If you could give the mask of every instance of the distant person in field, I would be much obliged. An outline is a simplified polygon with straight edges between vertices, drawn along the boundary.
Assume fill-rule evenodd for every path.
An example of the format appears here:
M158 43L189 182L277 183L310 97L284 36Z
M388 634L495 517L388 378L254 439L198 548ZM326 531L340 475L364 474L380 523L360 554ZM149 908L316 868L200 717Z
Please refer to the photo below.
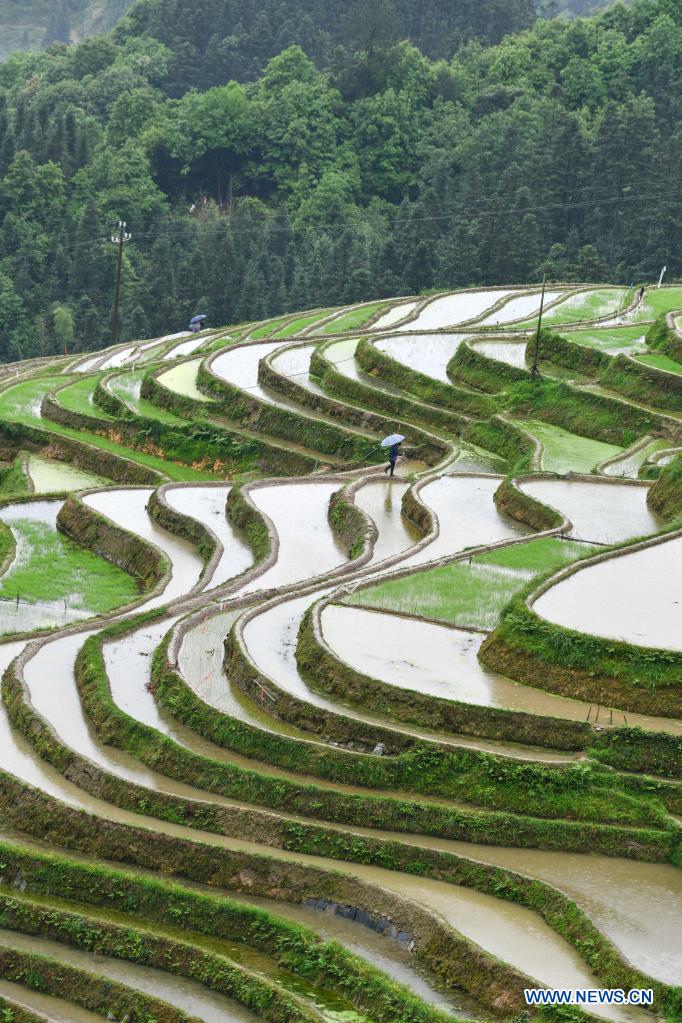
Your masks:
M645 288L643 285L638 289L637 296L637 310L641 309L643 305L646 292Z
M389 465L385 468L384 472L389 474L390 477L393 477L397 461L401 454L400 447L400 443L394 443L389 450Z

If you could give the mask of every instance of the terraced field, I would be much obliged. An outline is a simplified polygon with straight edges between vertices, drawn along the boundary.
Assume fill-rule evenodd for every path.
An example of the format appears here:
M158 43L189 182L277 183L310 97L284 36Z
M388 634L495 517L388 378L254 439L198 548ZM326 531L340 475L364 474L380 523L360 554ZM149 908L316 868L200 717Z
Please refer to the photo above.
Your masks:
M592 1016L630 1023L682 1013L682 648L682 378L678 372L680 287L652 291L643 309L633 309L626 290L560 284L548 289L547 328L539 339L540 380L530 380L538 288L489 289L309 311L189 337L178 335L0 372L0 1017L12 1021L355 1023L439 1023L448 1019L564 1018L560 1010L527 1008L524 988L652 988L651 1008L590 1005ZM381 439L397 430L406 437L395 478L387 479Z

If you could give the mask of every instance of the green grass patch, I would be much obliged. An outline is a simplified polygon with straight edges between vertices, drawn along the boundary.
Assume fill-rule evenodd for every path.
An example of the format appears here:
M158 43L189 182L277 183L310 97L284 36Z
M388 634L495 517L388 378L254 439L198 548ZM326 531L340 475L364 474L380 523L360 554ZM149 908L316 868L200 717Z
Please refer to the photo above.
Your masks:
M348 597L344 603L421 616L456 625L484 629L494 628L503 609L515 595L525 588L532 579L594 552L592 546L550 538L544 538L475 557L471 563L459 562L415 573L393 581L382 583Z
M682 308L682 287L670 287L672 288L651 289L646 295L642 309L633 318L638 322L653 320L664 314Z
M543 447L541 466L544 471L565 473L569 471L589 473L598 463L615 456L623 451L622 447L573 434L562 428L543 422L532 420L522 424L524 428L540 441Z
M682 375L682 364L663 354L648 354L637 356L637 361L645 364L654 368L679 375Z
M110 380L107 386L112 393L130 406L138 415L157 420L163 423L175 426L186 426L186 420L170 412L155 405L147 399L140 397L141 383L147 371L143 369L118 375Z
M289 320L289 315L273 320L269 321L256 329L250 335L251 338L260 340L270 336L284 326Z
M296 334L332 314L337 310L331 309L319 310L313 313L297 318L272 335L275 338L285 338Z
M113 417L96 405L93 399L94 392L103 374L96 374L77 381L60 391L57 398L60 405L70 411L80 414L112 421Z
M30 517L30 510L27 506L27 518L12 519L11 527L16 540L17 552L12 565L0 582L0 599L11 600L18 598L32 604L66 601L69 608L96 614L105 613L130 602L140 595L134 579L121 569L78 545L57 531L51 523Z
M543 313L543 325L549 326L595 319L612 314L616 314L623 304L627 294L627 289L600 289L595 291L581 293L565 300ZM537 327L537 316L524 322L521 326L528 327Z
M635 326L620 327L588 328L580 330L562 331L562 337L573 342L611 355L641 351L645 346L645 336L643 328Z
M387 308L387 304L383 302L350 311L334 320L319 330L319 334L335 334L358 329L365 325L371 318Z

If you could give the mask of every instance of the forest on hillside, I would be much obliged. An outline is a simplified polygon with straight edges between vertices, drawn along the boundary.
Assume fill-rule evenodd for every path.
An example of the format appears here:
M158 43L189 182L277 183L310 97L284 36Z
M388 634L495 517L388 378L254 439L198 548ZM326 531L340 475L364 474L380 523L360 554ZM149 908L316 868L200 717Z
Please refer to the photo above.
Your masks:
M303 308L445 287L550 279L623 281L653 278L665 262L671 275L682 273L680 238L682 0L637 0L583 21L535 19L530 5L499 0L385 0L367 17L367 6L306 2L307 18L294 17L298 4L281 0L139 0L112 33L72 46L56 43L43 53L16 53L0 66L0 358L100 347L108 335L116 251L109 238L119 218L127 220L132 238L125 251L122 328L127 338L179 329L197 309L222 324Z

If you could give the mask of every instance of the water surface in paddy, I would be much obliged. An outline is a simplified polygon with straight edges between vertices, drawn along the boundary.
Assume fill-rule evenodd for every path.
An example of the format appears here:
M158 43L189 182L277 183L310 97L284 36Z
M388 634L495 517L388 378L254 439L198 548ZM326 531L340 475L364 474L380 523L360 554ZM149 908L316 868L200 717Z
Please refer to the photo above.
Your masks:
M375 342L375 348L411 369L416 370L439 381L448 383L447 366L461 343L469 334L430 334L383 338Z
M519 369L526 369L526 358L527 340L521 341L476 341L472 346L474 350L489 359L498 361Z
M138 990L174 1006L194 1019L199 1019L207 1023L258 1023L259 1018L245 1008L226 996L209 990L201 984L171 973L71 947L54 941L13 931L0 929L0 947L19 950L29 953L48 956L58 961Z
M648 508L646 503L647 491L646 487L595 481L534 480L520 484L520 489L530 496L560 511L573 524L570 537L606 544L614 544L636 537L653 534L660 529L661 522Z
M491 313L476 325L489 326L508 323L530 316L539 311L541 300L541 293L519 295L509 300L500 308ZM549 304L559 298L564 293L560 291L547 291L545 295L545 305Z
M327 517L330 497L342 484L331 482L297 483L258 487L250 491L250 496L257 508L272 520L279 539L279 551L276 563L264 573L247 584L238 592L247 593L287 585L323 574L345 563L347 555L332 533Z
M286 349L272 360L272 366L278 373L313 392L324 395L324 390L310 377L310 365L312 355L318 344L312 343L307 345Z
M46 763L38 759L23 737L15 735L9 728L4 707L0 706L0 766L52 795L105 817L183 838L203 842L218 848L238 849L257 855L267 854L276 858L318 866L329 866L421 902L454 926L474 931L473 938L492 952L510 949L510 961L524 963L521 967L552 984L566 983L570 986L599 986L594 978L572 950L532 913L488 896L478 895L441 882L420 881L407 875L395 874L382 868L346 864L342 862L282 851L203 832L194 832L184 827L143 817L119 809L89 796L67 781ZM0 667L4 668L21 648L21 643L0 649ZM619 1013L612 1017L624 1020L637 1018ZM495 912L503 911L495 923ZM459 902L459 895L466 896L463 904ZM477 896L472 903L468 896Z
M614 943L631 963L662 982L679 986L682 982L682 960L678 952L682 946L682 873L671 865L641 863L601 856L527 849L502 848L463 842L452 842L447 845L453 852L546 881L572 897L595 923ZM431 845L431 839L425 838L424 845Z
M644 646L682 651L682 537L583 568L553 586L534 603L534 609L542 617L557 624L581 632Z
M531 532L529 528L501 514L494 505L494 495L501 482L500 477L485 477L446 475L429 482L420 492L421 501L437 516L440 532L436 539L421 550L402 562L400 567L422 564L463 550L523 536Z
M62 462L44 458L34 454L29 454L27 459L29 475L33 483L36 493L75 491L98 486L106 485L110 482L104 478Z
M214 375L260 399L270 403L275 403L271 394L260 386L258 379L258 369L260 361L280 348L289 343L288 338L283 340L254 344L228 350L213 361L211 369Z
M191 355L205 343L209 339L204 335L191 338L171 348L163 357L163 361L166 361Z
M420 966L414 956L396 942L330 910L320 910L304 905L275 902L270 899L240 893L231 897L236 901L260 908L312 930L323 940L339 942L352 953L366 960L393 980L403 985L428 1004L464 1019L488 1019L490 1012L477 1004L462 991L437 987L433 981L420 971Z
M173 392L206 403L210 403L211 399L202 393L197 387L197 375L202 359L195 359L179 365L159 376L158 380L161 385Z
M125 364L136 350L136 346L132 345L115 352L102 363L100 369L105 370L116 368Z
M413 301L394 306L380 317L377 321L368 328L373 331L387 329L400 322L411 315L417 307L419 301Z
M667 442L661 439L655 439L649 444L640 448L636 451L628 453L626 452L623 457L602 467L602 471L609 476L637 479L641 466L653 455L657 452L665 449Z
M325 640L339 658L363 674L391 685L446 699L578 721L586 719L591 704L558 696L513 681L486 669L478 660L478 652L485 637L480 634L380 611L339 605L330 605L323 611L322 624ZM627 713L627 722L630 726L682 735L682 722ZM625 717L621 711L614 711L612 719L605 710L601 717L604 726L623 727Z
M399 330L436 330L452 326L475 319L497 302L513 294L512 289L449 294L435 299L427 305L411 323L395 328Z
M102 1023L102 1016L60 999L37 992L18 984L4 980L0 980L0 995L6 998L27 1011L36 1013L45 1017L49 1023Z
M168 489L165 494L166 500L170 507L208 526L214 533L222 545L223 552L209 585L213 588L221 585L245 571L253 564L253 556L250 548L243 537L233 527L226 517L226 501L232 486L221 486L209 485L204 487L180 487Z

